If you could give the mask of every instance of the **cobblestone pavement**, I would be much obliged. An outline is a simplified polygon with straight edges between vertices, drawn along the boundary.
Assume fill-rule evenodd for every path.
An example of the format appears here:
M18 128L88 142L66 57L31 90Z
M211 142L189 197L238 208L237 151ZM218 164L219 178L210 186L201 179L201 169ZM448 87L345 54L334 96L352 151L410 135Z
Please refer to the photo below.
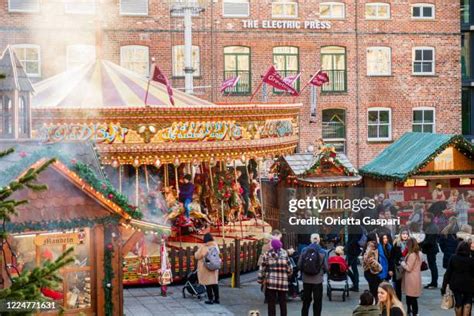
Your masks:
M256 282L256 272L242 275L240 288L230 288L230 278L220 280L220 305L204 305L204 298L200 300L189 297L182 299L182 285L172 286L168 289L173 293L167 297L161 297L159 287L124 289L124 295L125 300L124 311L126 316L144 316L153 315L168 316L175 315L179 316L192 315L200 316L221 315L248 315L249 310L259 310L262 315L267 315L267 306L263 302L263 295L260 291L260 287ZM350 297L343 303L340 292L334 292L332 302L325 295L323 299L323 315L338 316L351 315L353 309L358 303L359 293L351 292ZM439 288L431 290L423 290L423 295L419 299L420 310L418 315L427 316L436 316L453 315L454 311L444 311L439 308L441 299ZM300 315L302 303L300 299L288 302L288 316ZM429 271L424 271L423 276L423 285L430 282ZM360 284L361 289L367 289L367 283L361 273ZM440 274L439 285L445 270L440 265L439 270ZM438 263L441 263L441 256L438 256ZM277 316L279 314L277 306Z

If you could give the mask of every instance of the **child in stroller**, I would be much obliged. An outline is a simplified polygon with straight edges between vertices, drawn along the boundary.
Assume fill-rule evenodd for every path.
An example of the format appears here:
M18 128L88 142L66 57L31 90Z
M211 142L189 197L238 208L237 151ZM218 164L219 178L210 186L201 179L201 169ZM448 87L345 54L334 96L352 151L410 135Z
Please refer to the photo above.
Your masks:
M205 292L206 294L206 287L198 283L197 270L194 270L188 274L186 278L186 282L182 290L183 298L186 298L186 292L187 292L193 296L197 296L198 299L201 299L201 297Z
M344 248L341 246L336 247L336 248L329 251L329 257L328 262L329 270L327 280L327 294L330 301L332 300L332 291L342 291L342 300L345 301L345 298L349 296L349 291L348 276L347 272L348 270L348 266L343 256L344 254ZM331 281L336 282L344 282L344 288L335 288L331 285ZM334 251L335 255L331 256L330 254Z

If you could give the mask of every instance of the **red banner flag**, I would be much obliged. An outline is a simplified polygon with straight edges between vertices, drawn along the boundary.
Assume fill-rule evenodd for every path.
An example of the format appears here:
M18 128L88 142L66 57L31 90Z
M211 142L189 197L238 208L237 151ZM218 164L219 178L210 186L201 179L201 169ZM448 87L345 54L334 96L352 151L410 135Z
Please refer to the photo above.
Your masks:
M290 75L284 78L283 81L288 84L292 86L298 79L300 77L300 73L299 73L295 75Z
M290 84L286 83L279 73L276 70L274 66L271 66L266 73L262 80L264 82L279 90L282 90L288 93L293 96L297 96L299 95L296 89L291 86Z
M328 74L322 71L318 71L311 79L309 83L316 86L321 86L326 83L330 81L329 80Z
M225 80L221 85L220 91L221 93L225 91L226 89L235 87L240 79L240 76L235 76L237 77L232 77Z
M152 76L152 80L160 83L165 85L166 86L169 97L170 102L173 106L174 104L173 91L170 83L168 79L162 72L159 68L158 66L154 65L153 68Z

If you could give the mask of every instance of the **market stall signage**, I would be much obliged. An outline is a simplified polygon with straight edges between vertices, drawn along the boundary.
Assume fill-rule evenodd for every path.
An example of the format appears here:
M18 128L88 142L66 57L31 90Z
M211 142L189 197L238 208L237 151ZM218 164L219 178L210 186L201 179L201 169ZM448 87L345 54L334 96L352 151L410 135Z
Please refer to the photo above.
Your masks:
M111 143L124 142L128 131L128 129L116 124L63 124L57 125L43 126L39 131L39 138L47 143L55 143L65 141L83 141L90 140L99 143Z
M47 246L62 245L75 244L79 244L81 243L81 239L79 235L79 233L62 233L60 234L55 234L37 235L34 242L36 246Z
M215 122L175 122L170 126L159 131L158 134L161 140L166 141L180 142L181 141L222 141L227 137L233 140L237 140L242 138L242 128L237 124L233 122L221 121Z
M332 25L331 22L326 21L312 20L301 21L287 20L255 20L247 19L242 21L243 28L254 29L308 29L322 30L326 29L330 29Z

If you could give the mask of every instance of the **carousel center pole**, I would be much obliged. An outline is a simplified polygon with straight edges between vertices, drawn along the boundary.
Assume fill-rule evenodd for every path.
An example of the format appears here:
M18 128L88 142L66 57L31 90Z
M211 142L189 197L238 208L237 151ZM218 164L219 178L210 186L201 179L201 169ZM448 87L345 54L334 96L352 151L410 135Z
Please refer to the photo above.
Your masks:
M224 244L225 242L225 226L224 207L224 202L225 201L221 200L221 223L222 233ZM223 170L223 168L222 161L219 162L219 166L221 173Z

